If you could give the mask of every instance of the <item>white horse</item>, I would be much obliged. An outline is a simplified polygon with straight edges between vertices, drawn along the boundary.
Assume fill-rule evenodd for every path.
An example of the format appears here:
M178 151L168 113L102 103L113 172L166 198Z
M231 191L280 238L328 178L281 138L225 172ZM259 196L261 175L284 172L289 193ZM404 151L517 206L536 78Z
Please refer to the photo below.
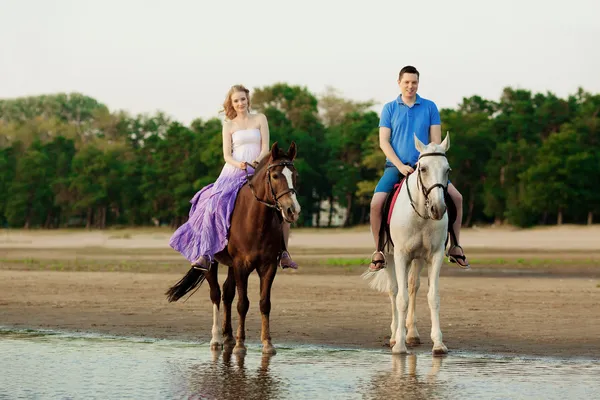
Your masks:
M415 172L410 174L402 186L391 215L389 231L393 246L393 256L394 264L389 263L387 267L377 272L366 271L362 276L369 281L371 287L382 292L389 292L392 306L392 317L390 345L393 353L407 353L406 343L413 345L421 343L416 326L415 307L416 295L420 285L420 273L426 264L429 268L428 275L429 291L427 296L431 314L431 338L433 342L433 355L445 355L448 351L442 340L439 318L439 274L444 257L445 243L448 233L448 218L444 195L447 188L448 176L450 169L446 154L450 146L450 138L448 133L440 145L432 143L425 145L415 136L415 145L420 154Z

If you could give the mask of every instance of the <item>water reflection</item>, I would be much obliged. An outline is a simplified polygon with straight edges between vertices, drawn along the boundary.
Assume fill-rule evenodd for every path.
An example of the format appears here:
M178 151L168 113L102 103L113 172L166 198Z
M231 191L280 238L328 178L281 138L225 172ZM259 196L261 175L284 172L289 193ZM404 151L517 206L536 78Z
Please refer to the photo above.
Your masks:
M370 398L400 398L421 399L440 398L441 394L445 392L444 381L439 381L437 378L444 361L444 357L434 357L423 354L418 357L415 353L406 355L391 355L391 368L379 371L373 375L366 386L361 390ZM418 362L430 367L425 373L419 371L417 367Z
M193 398L226 399L274 399L283 397L286 385L282 379L270 371L271 360L275 356L269 355L260 355L260 361L257 366L252 365L246 366L246 355L232 354L231 349L211 351L211 360L206 362L193 363L186 369L187 391Z
M318 399L341 398L345 399L398 398L422 399L437 398L594 398L600 391L600 361L596 359L577 360L567 359L504 357L491 355L454 352L444 358L434 357L427 351L394 357L387 351L352 350L302 346L280 347L276 356L262 355L258 344L249 346L247 356L238 356L229 351L210 351L208 344L75 335L47 335L36 333L3 333L0 328L0 398L115 398L236 399Z

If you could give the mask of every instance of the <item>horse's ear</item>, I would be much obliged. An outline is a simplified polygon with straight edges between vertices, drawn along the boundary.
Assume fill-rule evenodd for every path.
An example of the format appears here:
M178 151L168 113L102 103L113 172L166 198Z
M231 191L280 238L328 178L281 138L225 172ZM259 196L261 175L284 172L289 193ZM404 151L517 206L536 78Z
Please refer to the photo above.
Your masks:
M448 130L446 136L444 139L441 144L442 149L443 147L444 152L446 152L449 150L450 146L450 135Z
M417 137L415 132L414 134L414 138L416 149L421 153L425 150L426 146L427 145L423 144Z
M279 151L278 142L274 142L271 148L271 156L272 160L278 159L277 158L279 154Z
M288 158L293 161L295 159L296 155L296 145L294 141L292 141L290 146L288 150Z

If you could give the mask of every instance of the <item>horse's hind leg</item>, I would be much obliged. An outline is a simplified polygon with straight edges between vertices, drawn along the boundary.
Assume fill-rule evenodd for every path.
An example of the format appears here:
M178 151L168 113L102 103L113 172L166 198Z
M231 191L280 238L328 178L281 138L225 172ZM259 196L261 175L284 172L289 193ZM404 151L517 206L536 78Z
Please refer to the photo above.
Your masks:
M211 332L212 336L210 346L212 350L218 350L222 348L223 344L223 339L221 334L219 318L220 320L220 314L221 290L218 281L218 262L213 262L210 270L206 275L206 279L210 286L210 297L213 304L213 323Z
M416 296L420 286L420 273L424 265L421 260L414 260L410 269L408 277L408 286L409 302L406 322L407 334L407 338L406 340L408 345L420 345L420 337L416 325L417 320L416 315Z
M239 316L239 323L236 338L236 344L233 350L235 354L242 355L246 353L245 338L245 323L246 317L249 307L249 300L247 294L248 279L249 273L243 267L234 268L234 270L236 285L238 293L238 301L237 308Z
M223 295L224 315L223 328L224 346L230 348L235 345L235 341L233 335L232 324L231 320L232 310L232 303L235 296L235 278L233 272L233 268L229 267L228 271L228 275L223 285Z
M271 308L271 302L270 298L272 285L277 271L277 265L273 265L264 269L260 268L257 271L260 278L260 310L262 319L261 340L263 347L262 354L275 354L276 351L271 342L270 325L269 317Z

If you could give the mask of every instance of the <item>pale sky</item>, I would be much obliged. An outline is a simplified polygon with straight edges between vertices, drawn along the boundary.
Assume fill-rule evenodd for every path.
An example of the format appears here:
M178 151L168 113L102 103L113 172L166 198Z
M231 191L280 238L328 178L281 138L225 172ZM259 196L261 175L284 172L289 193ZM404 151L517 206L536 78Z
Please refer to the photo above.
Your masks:
M384 103L398 96L397 73L406 64L415 65L421 72L420 95L436 102L439 108L455 107L462 99L476 94L497 101L504 86L511 86L541 92L551 91L562 97L574 93L579 86L592 93L600 93L600 1L596 0L501 0L402 1L398 0L341 1L321 0L60 0L0 0L0 99L60 92L82 92L107 105L112 112L122 108L133 114L160 111L186 124L199 117L205 119L217 116L226 92L231 85L241 83L252 89L280 82L305 86L317 96L330 84L340 90L345 97L359 101L373 99L379 104L373 109L379 113Z

